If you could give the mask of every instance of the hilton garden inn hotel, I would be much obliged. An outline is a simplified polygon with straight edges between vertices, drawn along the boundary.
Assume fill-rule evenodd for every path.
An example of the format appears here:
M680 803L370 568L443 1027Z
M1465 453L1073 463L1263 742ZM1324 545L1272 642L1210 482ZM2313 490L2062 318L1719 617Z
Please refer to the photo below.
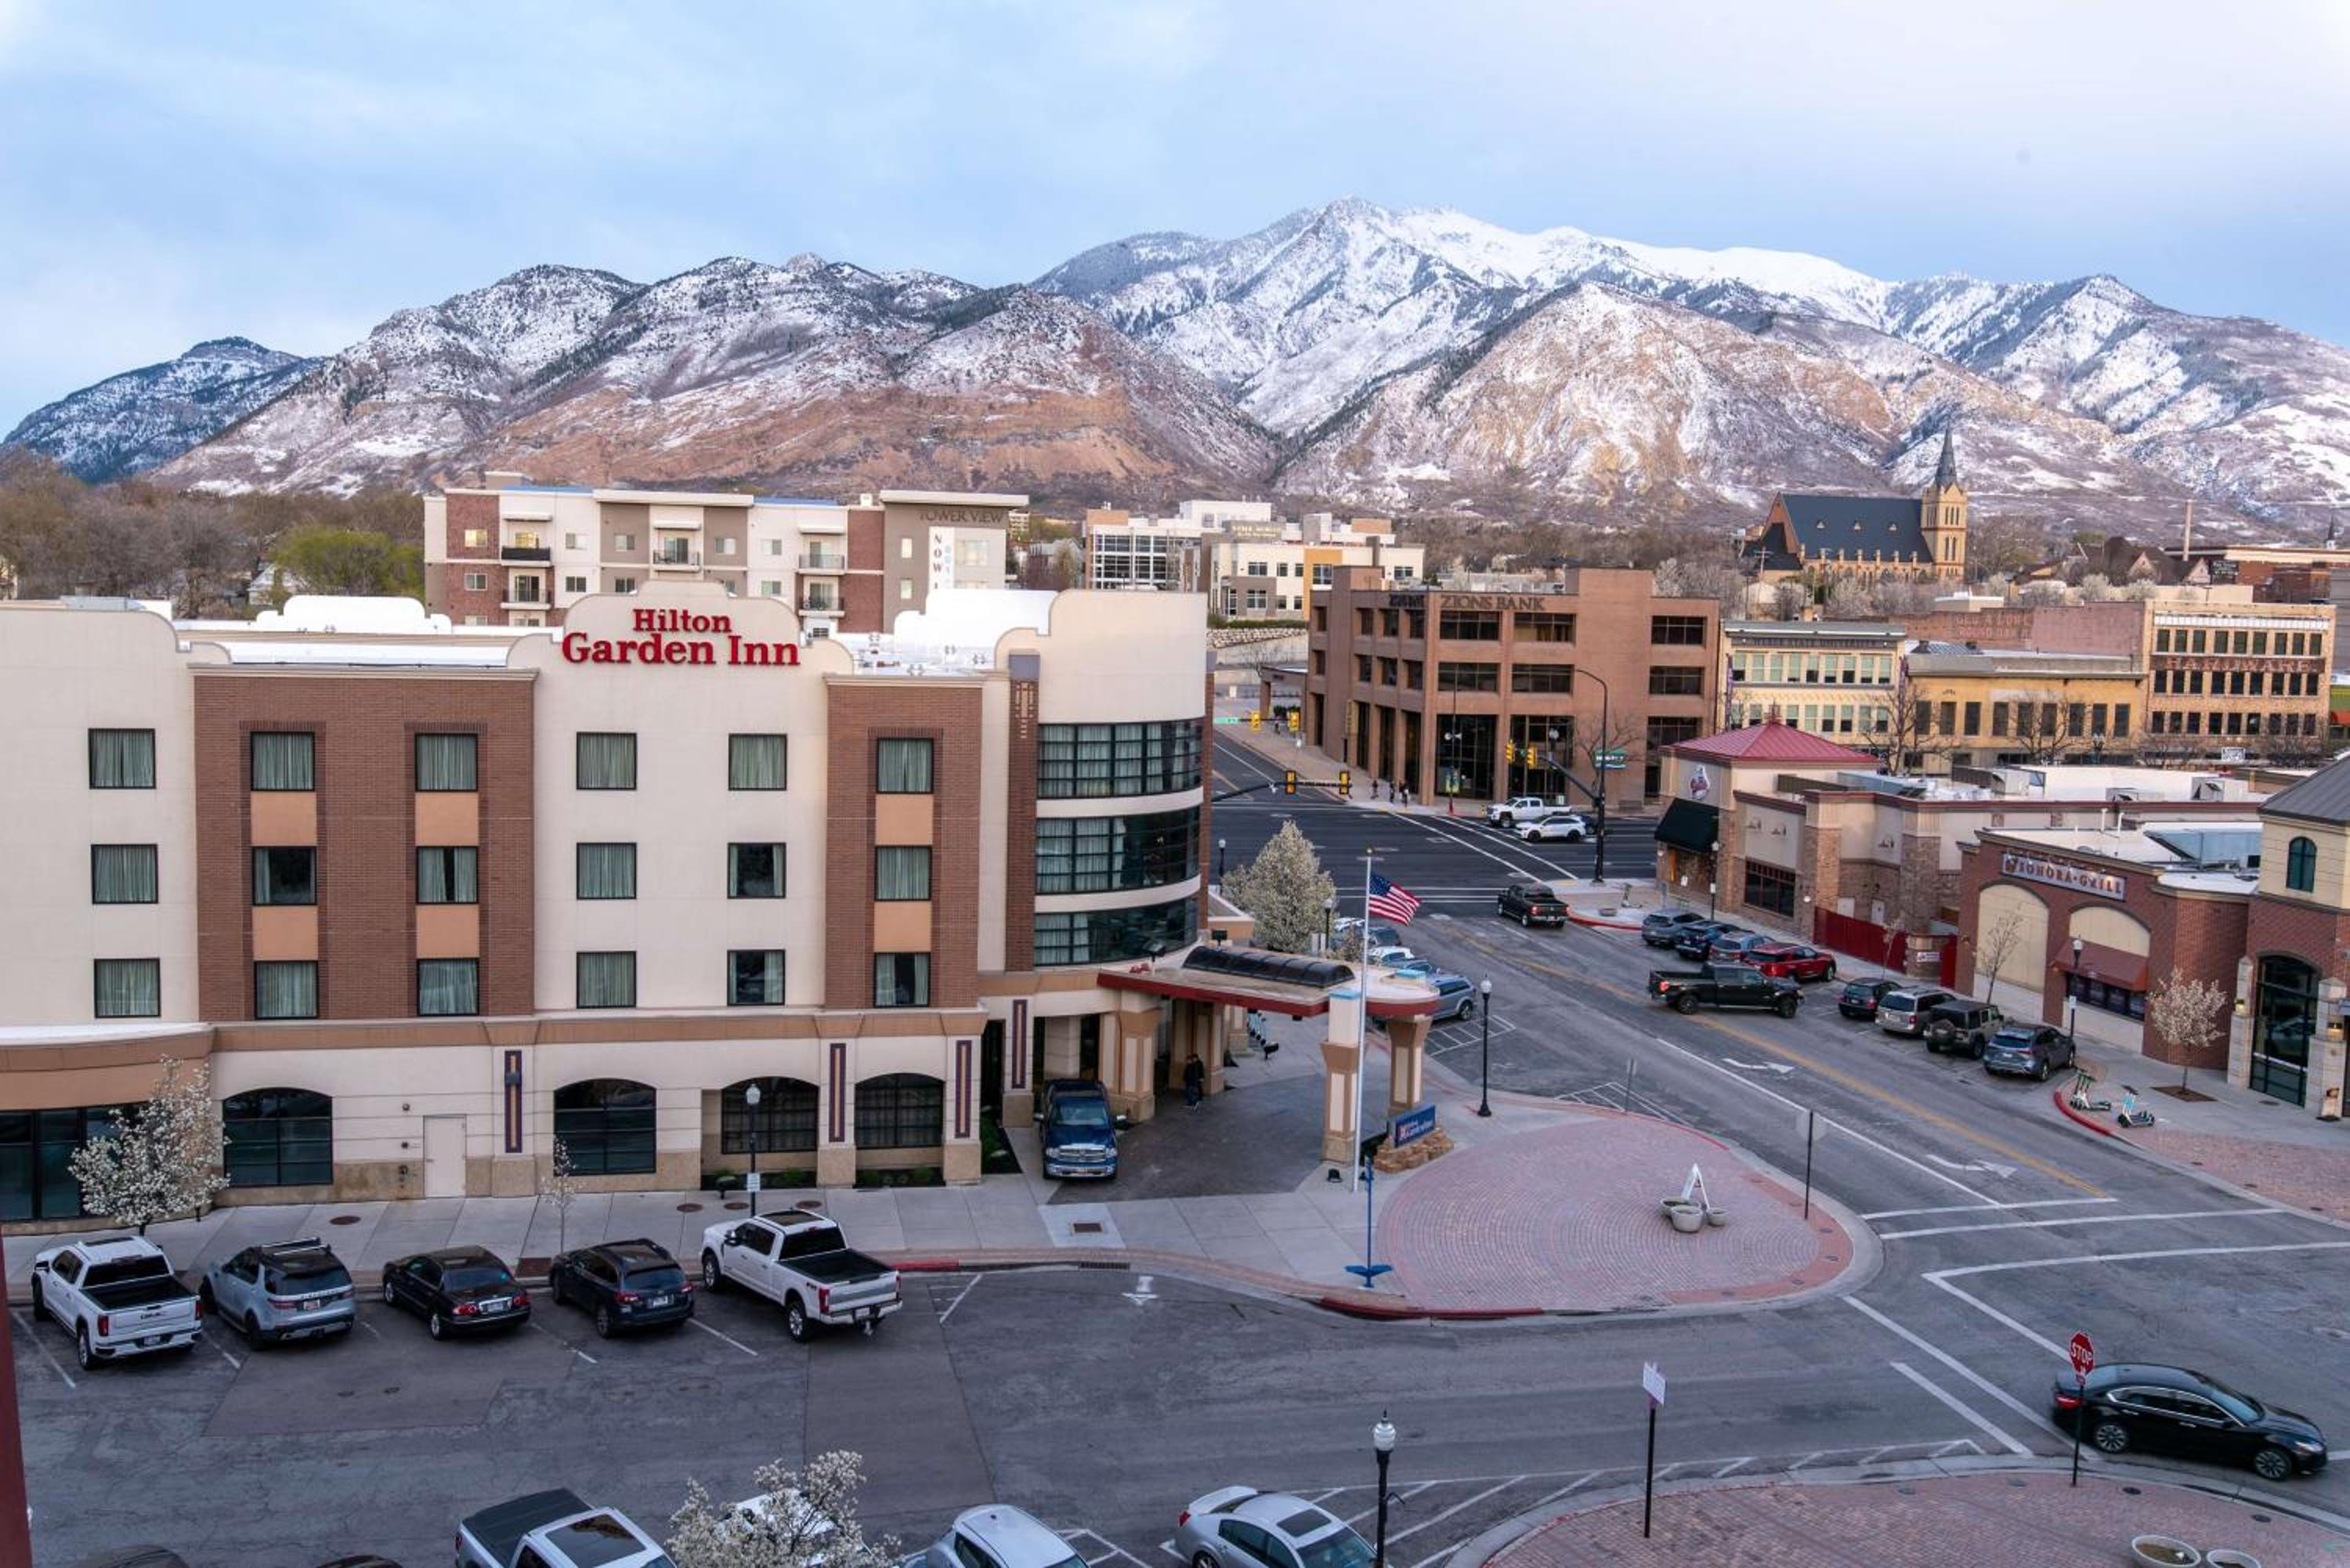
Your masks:
M587 596L552 628L453 626L406 601L301 600L259 623L177 623L139 606L0 603L0 701L8 715L7 899L0 903L0 1220L36 1224L78 1214L70 1149L151 1088L162 1057L209 1062L230 1135L231 1201L529 1193L557 1135L591 1186L693 1188L757 1147L775 1179L845 1184L872 1167L935 1167L951 1181L977 1176L983 1112L1024 1122L1040 1076L1094 1075L1136 1116L1196 1052L1217 1078L1236 997L1155 974L1208 937L1202 867L1210 741L1203 598L1195 595L942 590L885 635L807 637L792 602L654 580L631 596Z

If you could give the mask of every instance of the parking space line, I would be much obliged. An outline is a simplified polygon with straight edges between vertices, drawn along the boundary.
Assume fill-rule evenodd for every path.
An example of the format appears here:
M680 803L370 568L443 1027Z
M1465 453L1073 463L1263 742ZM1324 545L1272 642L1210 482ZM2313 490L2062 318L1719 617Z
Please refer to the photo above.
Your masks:
M1179 1562L1183 1561L1182 1553L1177 1550L1171 1540L1159 1542L1159 1549Z
M1065 1537L1087 1537L1097 1542L1111 1555L1122 1559L1139 1568L1149 1568L1142 1561L1097 1532L1088 1528L1080 1527L1059 1532Z
M22 1313L11 1309L11 1319L24 1330L19 1343L30 1343L69 1389L78 1386L73 1377L69 1376L42 1341L38 1332L37 1324Z
M1567 1484L1538 1499L1533 1506L1538 1508L1558 1500L1581 1488L1606 1472L1595 1469L1582 1474Z
M974 1273L970 1280L939 1315L938 1321L942 1327L951 1317L956 1308L960 1306L984 1276L981 1273Z
M1715 1480L1726 1477L1751 1462L1752 1456L1747 1456L1731 1460L1712 1473Z
M1434 1486L1444 1483L1433 1480L1420 1482L1397 1491L1393 1494L1402 1501L1408 1501ZM1376 1499L1373 1505L1343 1521L1350 1526L1370 1517L1378 1511ZM1374 1483L1369 1489L1376 1493L1378 1488ZM1361 1489L1348 1488L1349 1490Z
M761 1353L744 1345L741 1342L704 1323L698 1316L685 1319L688 1324L723 1341L747 1355L758 1358Z
M1804 1455L1789 1467L1789 1474L1799 1470L1813 1461L1824 1456L1827 1450L1815 1450Z
M1949 1205L1866 1212L1858 1216L1865 1220L1871 1220L1982 1211L2033 1210L2049 1208L2108 1204L2119 1201L2115 1197L1989 1202L1961 1205Z
M2225 1210L2140 1214L2137 1213L2066 1217L1946 1226L1878 1233L1881 1241L1930 1237L1979 1231L2132 1222L2172 1220L2292 1212L2272 1205Z
M599 1365L597 1359L543 1324L534 1317L528 1325L552 1339L591 1366Z
M372 1335L380 1339L383 1338L380 1331L368 1322L363 1314L355 1314L355 1320L360 1327L368 1332Z
M2027 1456L2032 1452L2029 1447L2002 1431L1987 1418L1904 1362L1895 1361L1890 1364L1896 1371L2014 1454Z
M1846 1303L1938 1361L2025 1419L2034 1430L2056 1431L2052 1420L2027 1407L1945 1352L1877 1309L1855 1297L1845 1297Z
M1388 1541L1393 1543L1430 1527L1472 1505L1518 1482L1523 1477L1511 1477L1404 1530L1389 1532Z
M238 1357L228 1352L219 1340L207 1333L204 1342L212 1347L234 1368L241 1371L243 1363Z

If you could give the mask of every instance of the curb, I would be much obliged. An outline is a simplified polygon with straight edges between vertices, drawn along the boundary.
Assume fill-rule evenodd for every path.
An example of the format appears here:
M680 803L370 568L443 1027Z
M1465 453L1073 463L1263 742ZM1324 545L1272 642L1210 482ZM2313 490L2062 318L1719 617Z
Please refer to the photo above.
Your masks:
M2090 1131L2108 1138L2116 1136L2114 1130L2074 1109L2066 1101L2065 1091L2060 1089L2052 1091L2052 1099L2057 1109L2067 1118Z

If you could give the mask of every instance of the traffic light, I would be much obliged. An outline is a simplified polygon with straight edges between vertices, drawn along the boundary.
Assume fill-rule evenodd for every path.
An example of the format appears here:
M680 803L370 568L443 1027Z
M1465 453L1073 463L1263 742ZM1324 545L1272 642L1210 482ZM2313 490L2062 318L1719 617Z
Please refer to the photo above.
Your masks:
M1283 782L1283 791L1284 794L1293 795L1296 793L1298 779L1298 773L1293 769L1284 771Z
M1514 765L1518 761L1517 747L1514 742L1505 742L1504 748L1504 756L1505 763Z
M1301 717L1299 711L1293 709L1287 715L1288 729L1294 733L1297 732L1301 727Z
M1262 722L1262 716L1259 711L1252 710L1248 716L1248 724L1252 732L1260 731Z
M1351 776L1350 770L1343 768L1337 774L1337 786L1342 794L1349 794L1351 790Z

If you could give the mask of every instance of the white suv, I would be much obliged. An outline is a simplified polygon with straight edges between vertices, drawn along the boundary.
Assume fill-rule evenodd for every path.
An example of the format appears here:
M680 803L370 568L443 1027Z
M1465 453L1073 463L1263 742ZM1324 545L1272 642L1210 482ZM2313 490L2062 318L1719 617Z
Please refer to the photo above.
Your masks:
M1572 809L1558 809L1538 819L1523 823L1516 830L1521 839L1529 842L1555 839L1578 844L1590 836L1590 829L1586 818Z

